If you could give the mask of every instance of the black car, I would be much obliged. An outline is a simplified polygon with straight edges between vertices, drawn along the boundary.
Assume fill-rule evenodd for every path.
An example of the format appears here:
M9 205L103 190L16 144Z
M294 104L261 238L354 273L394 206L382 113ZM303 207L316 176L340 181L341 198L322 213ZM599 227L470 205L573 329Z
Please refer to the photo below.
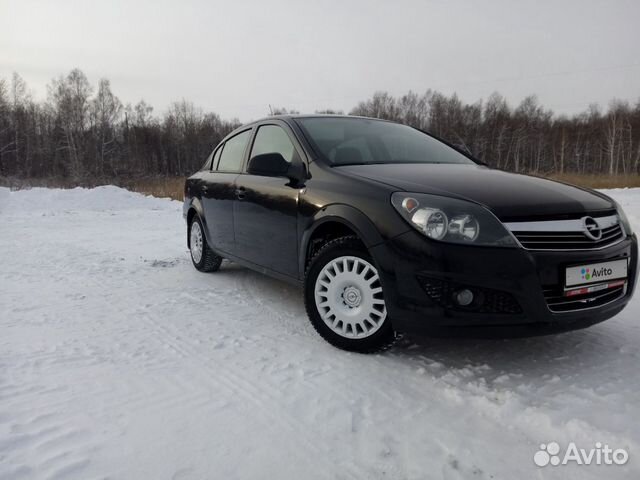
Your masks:
M425 132L393 122L359 117L308 115L270 117L236 129L215 148L200 171L186 180L184 210L192 262L199 271L216 271L223 257L269 275L303 285L306 310L314 327L329 343L347 350L370 352L389 346L399 332L530 335L565 331L585 327L612 317L622 310L633 294L637 269L637 240L620 205L602 193L549 180L494 170Z

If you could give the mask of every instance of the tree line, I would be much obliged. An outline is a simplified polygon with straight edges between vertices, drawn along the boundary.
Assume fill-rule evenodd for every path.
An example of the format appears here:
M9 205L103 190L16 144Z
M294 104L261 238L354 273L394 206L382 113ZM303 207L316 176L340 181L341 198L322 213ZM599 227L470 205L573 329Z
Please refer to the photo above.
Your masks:
M38 102L33 99L23 79L15 72L11 79L0 79L0 176L25 178L58 177L75 180L153 175L182 176L195 171L218 142L241 123L236 119L225 120L215 113L205 112L187 100L176 101L160 116L154 115L153 108L143 100L134 105L122 103L112 90L108 79L101 79L95 89L81 70L74 69L67 75L52 80L48 86L46 101ZM639 173L640 153L640 99L634 106L626 101L612 101L605 112L595 105L575 116L557 115L542 106L535 96L529 96L513 107L497 92L484 101L465 103L455 94L450 96L428 89L423 95L413 92L397 97L378 91L369 99L360 103L348 113L398 121L433 133L491 166L512 171L542 174L563 173L627 175ZM269 107L267 114L287 113L286 109ZM317 113L340 113L330 110L322 110Z
M142 100L134 105L122 103L112 90L108 79L101 79L95 90L81 70L74 69L68 75L53 79L47 88L47 101L34 102L23 79L15 72L10 82L0 78L0 176L14 176L23 178L60 177L76 180L154 175L185 175L198 169L214 146L229 132L240 124L237 120L224 120L214 113L205 113L191 102L184 100L174 102L162 116L154 116L153 107Z

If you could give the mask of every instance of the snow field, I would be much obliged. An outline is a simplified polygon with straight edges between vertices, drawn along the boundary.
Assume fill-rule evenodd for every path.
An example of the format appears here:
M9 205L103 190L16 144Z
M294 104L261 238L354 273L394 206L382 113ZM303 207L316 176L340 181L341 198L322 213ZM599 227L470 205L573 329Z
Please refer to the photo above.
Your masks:
M388 479L635 478L639 477L640 415L640 304L636 297L620 316L588 329L550 337L508 340L406 339L384 355L365 356L338 351L320 340L307 321L300 290L229 263L215 274L200 274L191 265L185 243L185 230L179 202L147 197L114 187L92 189L0 191L0 479L264 479ZM626 466L590 466L536 467L532 459L540 444L552 441L589 448L597 441L628 450L631 459ZM606 191L622 204L634 225L640 228L640 188Z

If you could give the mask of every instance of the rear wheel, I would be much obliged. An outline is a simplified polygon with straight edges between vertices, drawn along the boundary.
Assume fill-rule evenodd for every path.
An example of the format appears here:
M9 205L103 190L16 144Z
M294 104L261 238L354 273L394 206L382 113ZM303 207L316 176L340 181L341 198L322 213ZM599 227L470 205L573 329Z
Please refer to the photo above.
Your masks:
M189 246L191 257L193 264L197 270L205 272L213 272L219 269L222 262L222 257L214 253L208 245L204 233L204 229L201 221L197 213L193 218L189 227Z
M325 244L311 259L305 278L305 304L308 315L315 329L326 341L341 349L365 353L377 352L387 348L394 342L395 334L388 316L381 283L378 273L373 261L356 237L349 236L333 240Z

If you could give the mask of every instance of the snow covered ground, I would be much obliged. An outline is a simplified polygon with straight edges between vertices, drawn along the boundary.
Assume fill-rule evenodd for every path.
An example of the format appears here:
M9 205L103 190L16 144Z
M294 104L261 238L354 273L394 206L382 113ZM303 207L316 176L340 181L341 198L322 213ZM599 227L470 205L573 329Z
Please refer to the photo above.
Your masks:
M147 197L110 186L93 189L0 191L0 478L7 479L378 479L640 478L640 302L638 298L618 317L589 329L551 337L512 340L408 339L384 355L365 356L338 351L322 341L308 325L299 290L229 263L218 274L200 274L189 263L180 203ZM553 441L589 449L598 441L630 452L626 466L535 466L532 459L540 444ZM608 191L624 205L636 228L640 228L640 189Z

